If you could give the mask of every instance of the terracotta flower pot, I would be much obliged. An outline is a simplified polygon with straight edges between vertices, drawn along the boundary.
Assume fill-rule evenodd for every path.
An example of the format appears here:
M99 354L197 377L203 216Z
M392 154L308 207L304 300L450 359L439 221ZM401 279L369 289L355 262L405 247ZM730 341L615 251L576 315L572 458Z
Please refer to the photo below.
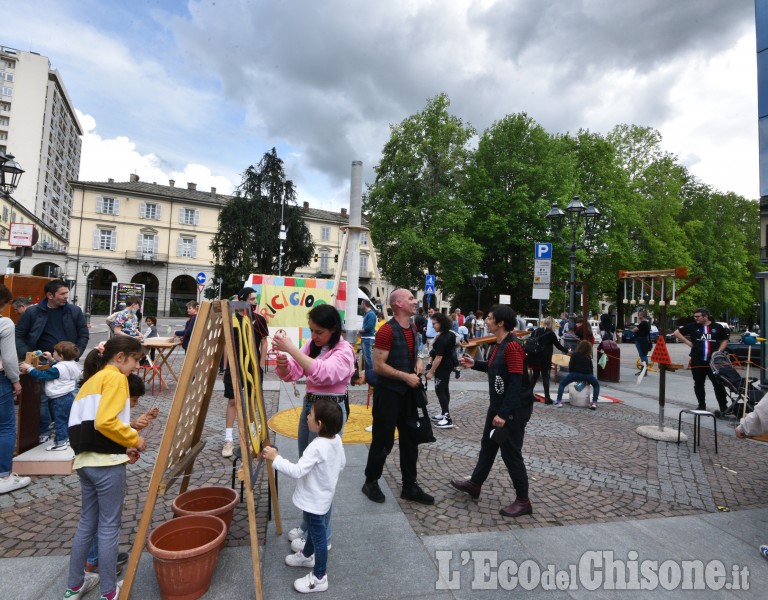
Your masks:
M176 497L172 505L172 509L175 516L200 515L216 515L224 521L228 532L233 518L233 512L238 500L238 495L236 491L227 487L211 486L190 490Z
M153 556L155 573L163 600L194 600L204 595L209 589L222 544L226 536L227 527L221 518L210 515L195 515L178 517L159 526L150 533L147 543L147 550Z

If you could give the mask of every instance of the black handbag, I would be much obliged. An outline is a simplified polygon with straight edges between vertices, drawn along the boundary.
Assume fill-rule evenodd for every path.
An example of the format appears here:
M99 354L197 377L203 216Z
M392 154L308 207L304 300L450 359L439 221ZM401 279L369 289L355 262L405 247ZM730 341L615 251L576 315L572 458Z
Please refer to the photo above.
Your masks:
M427 402L426 387L421 383L415 388L410 388L410 392L412 400L412 415L406 419L406 424L409 429L412 436L417 444L430 443L435 442L436 440L433 434L432 423L427 411Z

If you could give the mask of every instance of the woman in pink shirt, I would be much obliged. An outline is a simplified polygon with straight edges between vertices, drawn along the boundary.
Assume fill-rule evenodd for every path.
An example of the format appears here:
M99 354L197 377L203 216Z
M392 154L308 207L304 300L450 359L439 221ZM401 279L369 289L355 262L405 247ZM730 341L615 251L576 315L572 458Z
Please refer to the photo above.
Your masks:
M342 423L346 422L348 399L347 388L355 369L355 354L352 345L342 338L342 324L339 312L332 305L322 304L313 307L308 316L311 338L300 349L286 336L274 336L273 350L279 351L276 362L276 373L284 381L295 381L306 377L306 390L298 428L298 443L299 457L303 456L304 451L317 434L309 431L307 418L317 398L328 398L336 402L342 414ZM292 543L291 548L295 552L303 549L308 524L305 522L289 531L288 538ZM331 511L328 510L326 527L328 543L330 549L331 530L330 523ZM343 434L343 426L339 435Z

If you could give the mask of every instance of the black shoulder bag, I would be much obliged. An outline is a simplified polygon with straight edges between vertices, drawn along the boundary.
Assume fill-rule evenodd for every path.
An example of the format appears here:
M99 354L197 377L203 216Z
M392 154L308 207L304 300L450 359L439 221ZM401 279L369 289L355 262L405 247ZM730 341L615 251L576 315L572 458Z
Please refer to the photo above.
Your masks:
M432 423L427 411L427 403L426 386L420 382L416 388L409 388L409 392L412 400L412 415L407 418L406 423L416 443L418 444L435 442L436 440L433 434Z

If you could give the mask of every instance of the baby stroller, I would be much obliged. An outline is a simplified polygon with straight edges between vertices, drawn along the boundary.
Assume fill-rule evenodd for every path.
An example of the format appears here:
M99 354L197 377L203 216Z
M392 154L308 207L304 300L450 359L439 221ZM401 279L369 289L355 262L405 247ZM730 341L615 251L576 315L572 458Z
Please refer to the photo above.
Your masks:
M746 390L746 399L747 403L746 412L751 412L764 395L757 382L757 377L752 377L748 380L740 375L734 367L727 353L723 351L717 351L712 354L710 364L711 370L716 380L722 384L725 389L730 402L724 414L726 416L732 416L740 419L744 413L743 404Z

